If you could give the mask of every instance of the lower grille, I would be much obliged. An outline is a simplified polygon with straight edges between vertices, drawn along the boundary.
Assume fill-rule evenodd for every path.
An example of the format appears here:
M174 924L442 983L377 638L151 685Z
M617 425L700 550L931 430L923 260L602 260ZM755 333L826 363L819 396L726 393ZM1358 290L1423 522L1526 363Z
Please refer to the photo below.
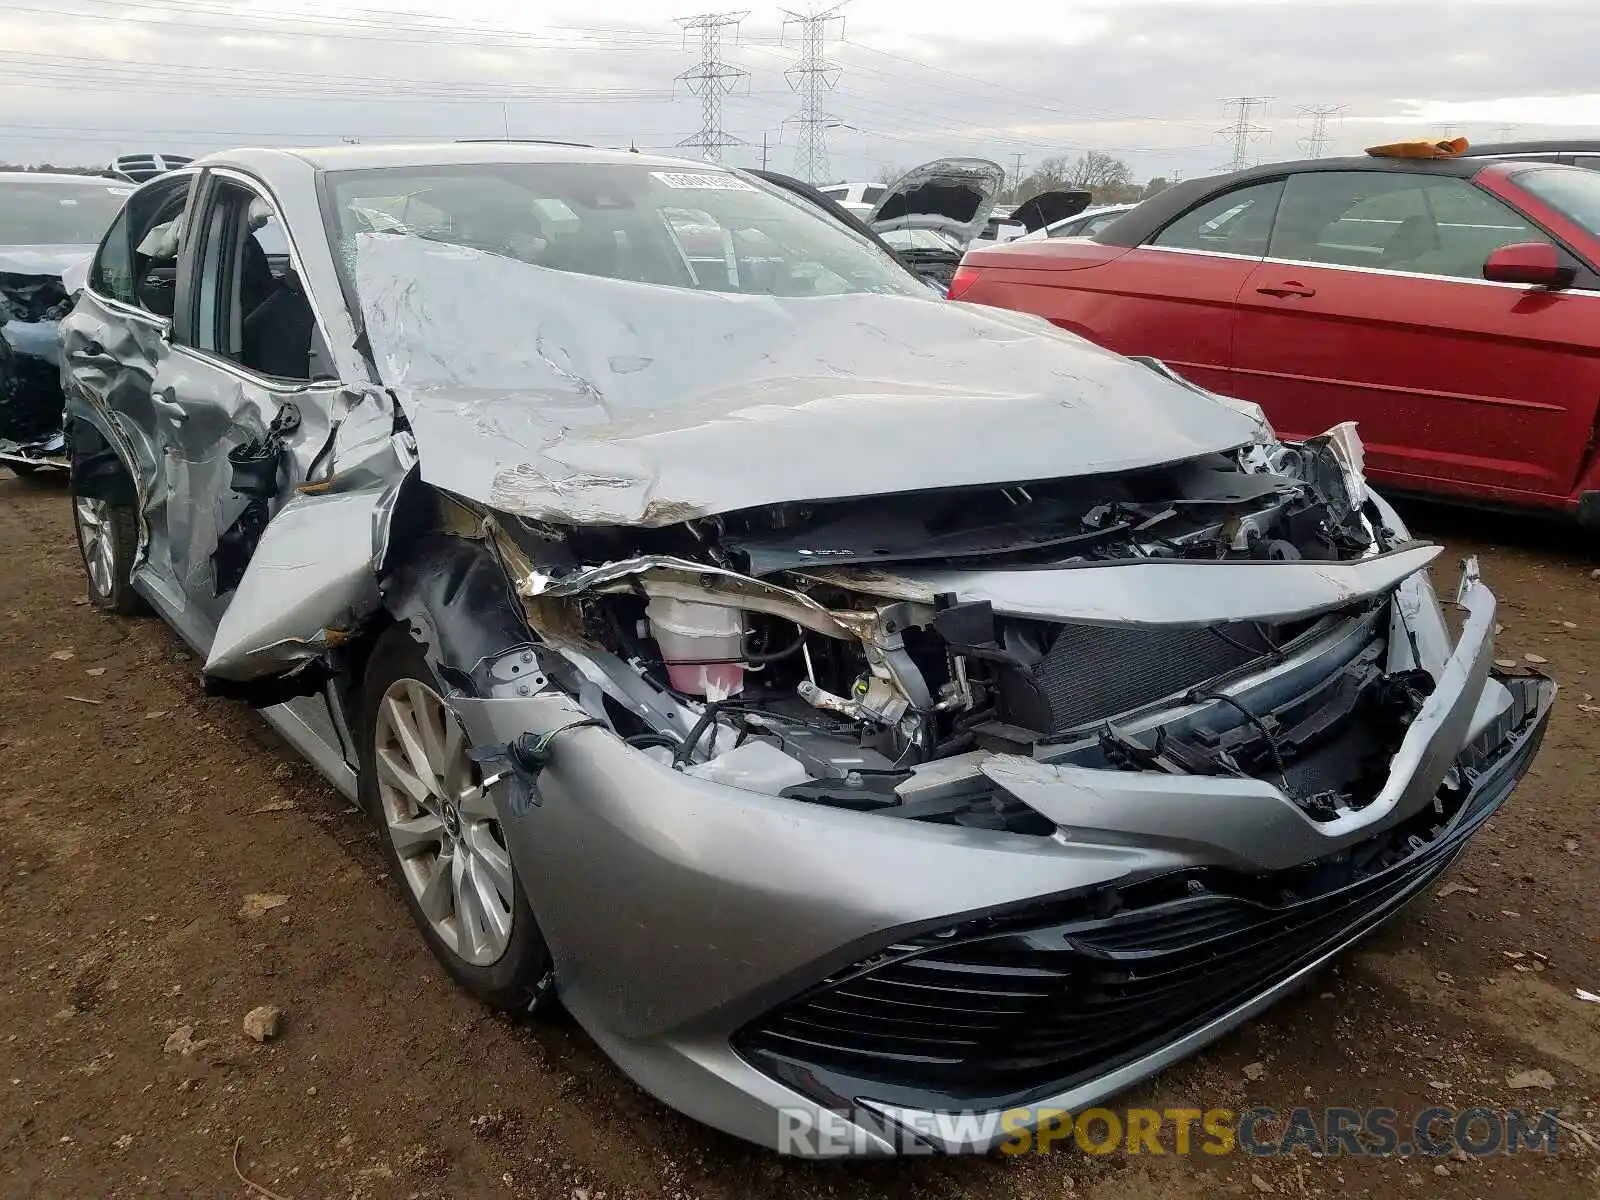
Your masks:
M1438 877L1510 791L1535 751L1553 684L1512 679L1519 725L1493 730L1496 754L1476 764L1464 754L1463 787L1441 797L1447 815L1429 810L1338 856L1263 878L1196 870L1041 911L895 946L741 1031L735 1045L758 1067L827 1102L870 1100L917 1108L999 1108L1033 1102L1143 1056L1206 1024L1292 975L1335 945L1369 929Z

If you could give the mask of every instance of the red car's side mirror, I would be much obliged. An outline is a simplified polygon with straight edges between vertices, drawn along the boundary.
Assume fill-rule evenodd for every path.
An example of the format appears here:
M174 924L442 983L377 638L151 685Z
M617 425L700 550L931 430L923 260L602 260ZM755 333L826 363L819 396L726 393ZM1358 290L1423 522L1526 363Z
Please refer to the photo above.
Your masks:
M1572 283L1576 275L1576 268L1562 263L1554 246L1544 242L1527 242L1503 246L1490 253L1483 267L1483 277L1488 281L1555 288L1564 287Z

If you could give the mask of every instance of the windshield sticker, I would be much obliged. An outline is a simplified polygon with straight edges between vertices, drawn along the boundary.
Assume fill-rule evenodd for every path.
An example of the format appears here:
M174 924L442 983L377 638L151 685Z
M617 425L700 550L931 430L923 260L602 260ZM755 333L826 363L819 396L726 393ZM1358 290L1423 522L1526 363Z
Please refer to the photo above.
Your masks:
M722 173L675 172L655 171L650 173L652 177L668 187L678 189L741 191L753 192L759 190L752 185L730 174Z

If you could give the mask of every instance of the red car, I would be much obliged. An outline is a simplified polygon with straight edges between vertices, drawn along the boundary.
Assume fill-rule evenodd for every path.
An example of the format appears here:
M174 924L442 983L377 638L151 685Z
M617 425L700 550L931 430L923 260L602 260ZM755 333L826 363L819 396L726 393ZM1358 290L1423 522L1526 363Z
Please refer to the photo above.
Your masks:
M1155 356L1207 388L1258 403L1285 437L1311 435L1345 419L1358 421L1372 478L1394 489L1563 511L1600 526L1600 173L1569 166L1478 157L1430 160L1363 157L1276 164L1175 186L1140 205L1092 238L1019 242L969 252L952 285L950 297L1034 313L1120 353Z

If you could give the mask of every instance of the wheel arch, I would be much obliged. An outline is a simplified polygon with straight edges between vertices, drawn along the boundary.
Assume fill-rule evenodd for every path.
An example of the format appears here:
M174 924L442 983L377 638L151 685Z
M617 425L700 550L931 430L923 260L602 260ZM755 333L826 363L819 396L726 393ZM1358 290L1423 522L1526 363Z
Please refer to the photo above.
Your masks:
M137 511L140 503L133 467L125 458L121 442L98 412L69 407L64 422L64 430L70 454L69 485L73 493Z

